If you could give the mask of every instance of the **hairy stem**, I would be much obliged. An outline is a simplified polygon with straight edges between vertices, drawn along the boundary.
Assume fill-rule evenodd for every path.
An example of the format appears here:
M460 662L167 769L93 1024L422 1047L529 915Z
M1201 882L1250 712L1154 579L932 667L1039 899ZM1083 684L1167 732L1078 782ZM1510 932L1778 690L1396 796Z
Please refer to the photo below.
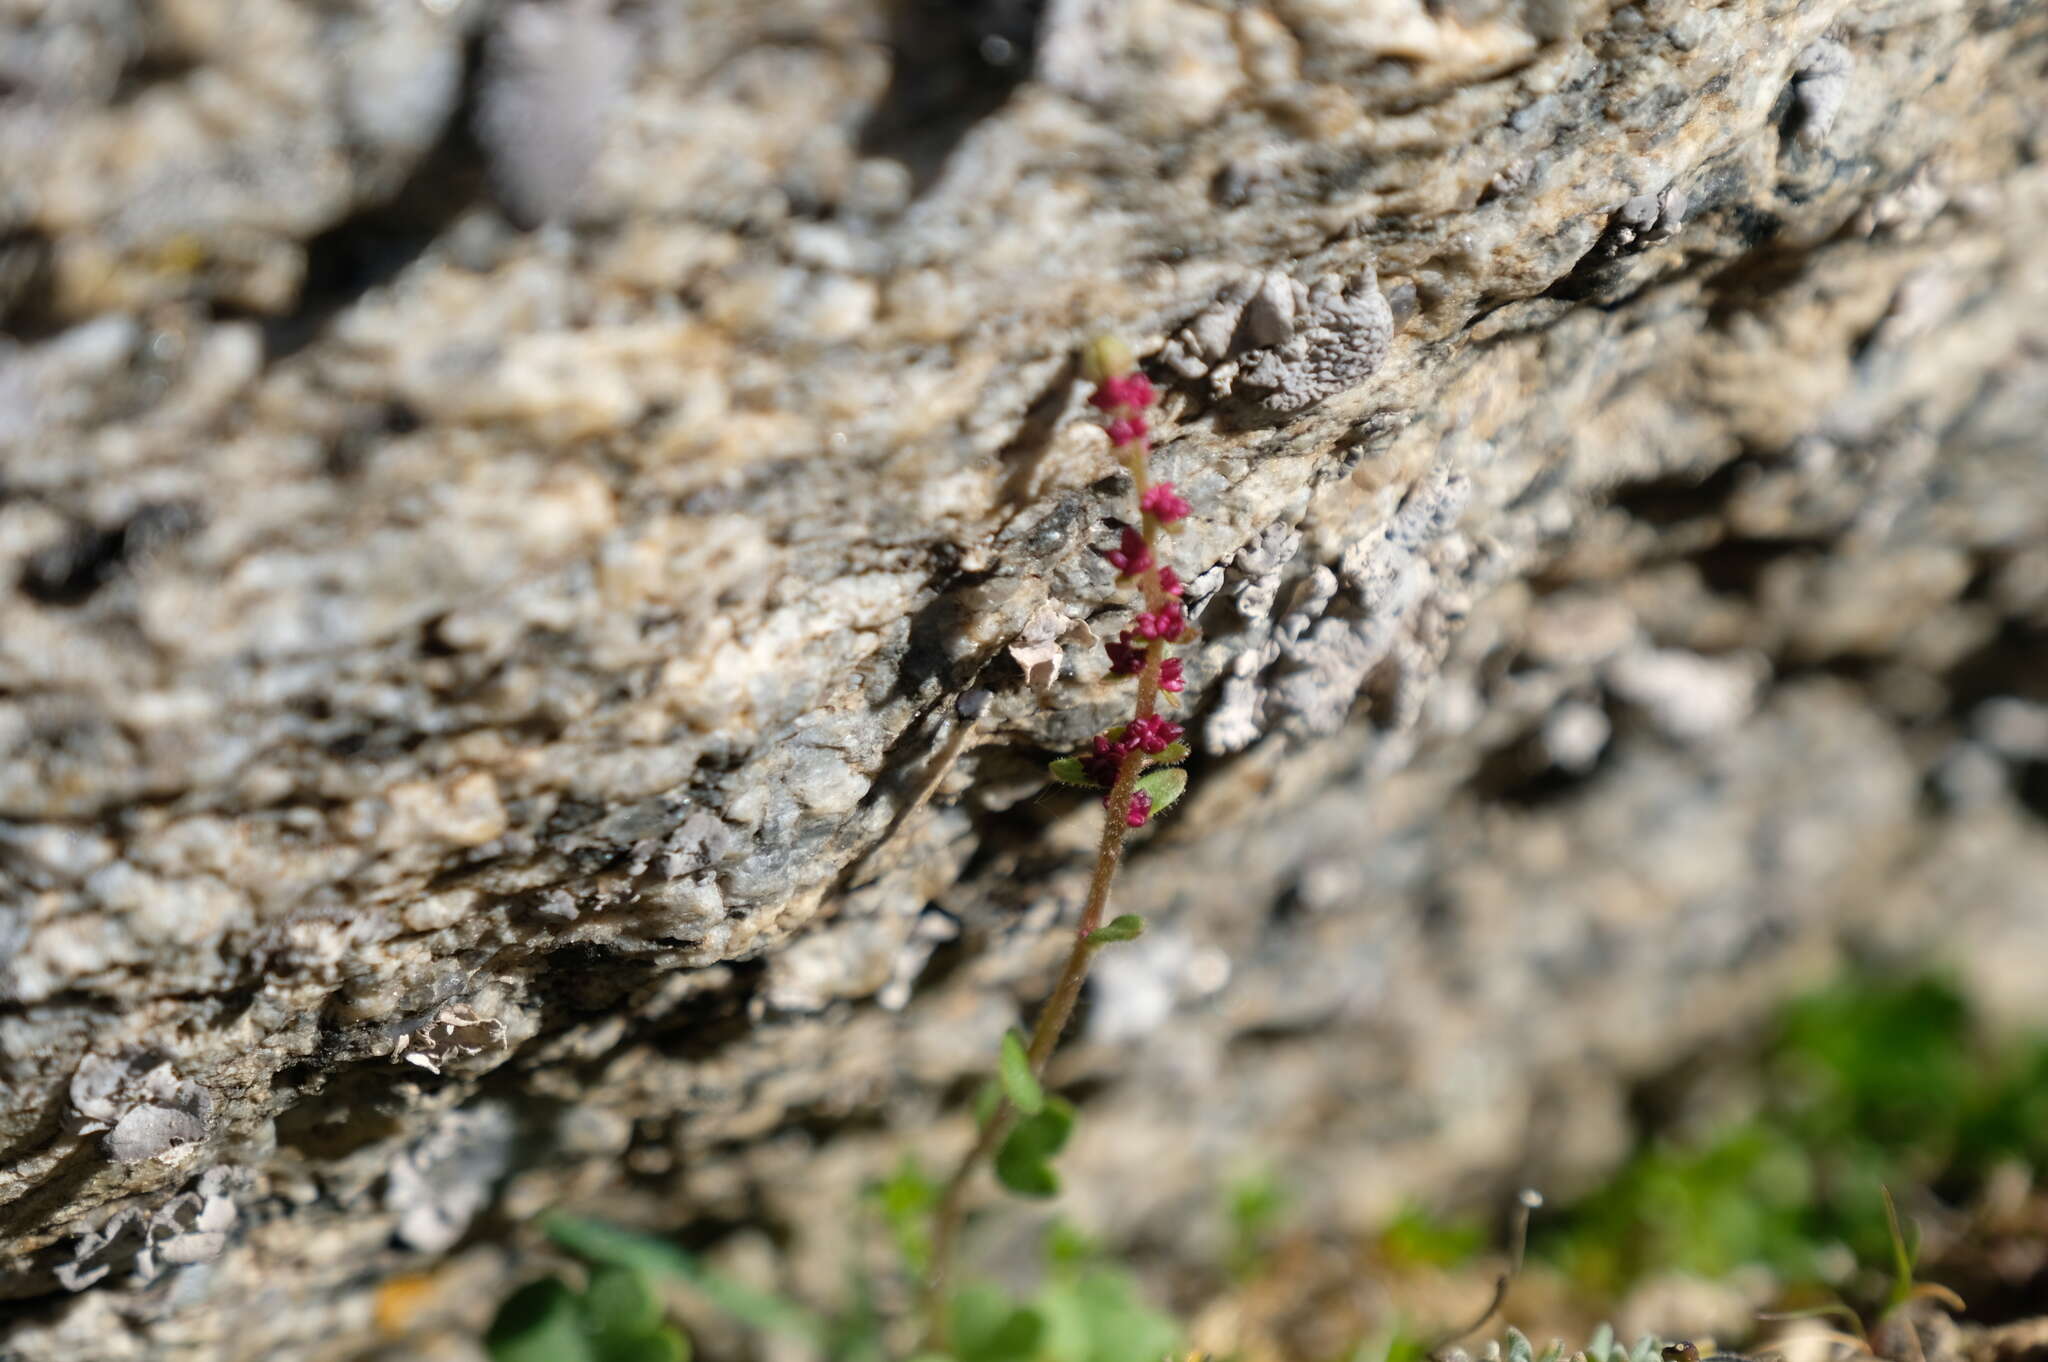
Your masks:
M1075 1009L1095 949L1088 938L1103 924L1129 828L1127 818L1137 782L1147 763L1143 752L1133 751L1124 756L1110 793L1089 894L1062 972L1035 1025L1027 1050L1032 1073L1042 1075ZM949 1321L945 1318L953 1257L964 1218L965 1195L976 1169L996 1150L1015 1122L1015 1110L1006 1098L1001 1100L943 1187L934 1222L931 1262L923 1293L928 1346L943 1353L948 1345ZM1156 641L1150 644L1140 677L1135 717L1147 717L1155 712L1164 645Z
M1149 762L1144 750L1134 745L1120 757L1105 803L1105 818L1088 897L1059 977L1036 1022L1025 1053L1033 1075L1042 1076L1075 1010L1096 946L1090 939L1105 921L1115 875L1121 862L1139 781ZM935 1213L931 1258L922 1293L928 1351L948 1351L950 1276L965 1213L966 1192L977 1169L992 1156L1016 1124L1017 1112L1005 1095L999 1097L972 1144L943 1186ZM1150 481L1142 421L1133 435L1113 433L1121 456L1132 477L1147 565L1137 580L1147 611L1161 611L1179 592L1170 590L1153 554L1162 522L1145 508ZM1153 718L1160 695L1167 644L1162 638L1148 641L1139 671L1133 721ZM1090 376L1107 392L1109 382L1133 372L1128 351L1104 341L1090 352L1102 363L1102 371ZM1118 406L1118 421L1128 423L1153 400L1151 386L1138 375L1139 392Z

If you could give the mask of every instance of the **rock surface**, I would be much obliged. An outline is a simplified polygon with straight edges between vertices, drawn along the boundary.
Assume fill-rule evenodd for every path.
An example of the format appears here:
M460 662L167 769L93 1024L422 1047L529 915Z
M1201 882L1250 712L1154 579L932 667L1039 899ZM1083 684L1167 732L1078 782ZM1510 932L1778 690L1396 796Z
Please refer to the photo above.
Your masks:
M795 1244L776 1270L799 1290L836 1291L844 1198L904 1145L957 1147L960 1093L1045 985L1083 887L1097 810L1045 787L1042 766L1118 713L1095 636L1123 624L1102 548L1124 487L1080 401L1076 345L1109 329L1156 357L1227 300L1221 351L1173 377L1156 460L1198 508L1171 557L1201 605L1188 694L1201 743L1192 795L1137 851L1122 899L1156 927L1101 977L1062 1079L1092 1084L1066 1208L1081 1221L1194 1252L1217 1175L1248 1152L1285 1158L1333 1224L1366 1224L1415 1192L1530 1177L1567 1190L1620 1148L1627 1089L1853 951L1950 960L2015 1021L2044 1009L2048 659L2048 13L2026 2L1202 0L703 0L608 11L585 0L91 1L0 15L0 1139L0 1355L16 1362L356 1357L402 1323L378 1283L432 1268L445 1315L473 1323L515 1273L508 1224L558 1201L652 1224L764 1224ZM974 687L994 697L931 804L911 810ZM533 33L571 33L573 58L549 67Z

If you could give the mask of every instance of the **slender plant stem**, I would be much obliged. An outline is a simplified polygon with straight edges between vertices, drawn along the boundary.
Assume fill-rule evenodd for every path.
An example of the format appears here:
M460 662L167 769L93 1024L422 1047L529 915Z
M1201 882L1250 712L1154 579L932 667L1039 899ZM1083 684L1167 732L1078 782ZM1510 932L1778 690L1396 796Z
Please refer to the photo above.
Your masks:
M1103 923L1129 827L1127 819L1136 784L1146 765L1144 753L1134 750L1124 756L1108 797L1103 829L1087 901L1061 974L1036 1023L1026 1052L1034 1075L1042 1075L1074 1011L1095 949L1089 938ZM1013 1126L1016 1113L1005 1097L982 1125L980 1133L944 1185L935 1217L930 1266L925 1285L924 1300L928 1344L937 1351L945 1351L949 1324L945 1317L952 1263L964 1217L966 1191L976 1170L994 1151ZM1139 681L1136 718L1155 713L1165 644L1157 641L1150 643Z
M1139 780L1147 765L1146 753L1136 748L1123 755L1105 802L1105 819L1088 896L1061 973L1035 1024L1026 1052L1031 1072L1041 1078L1076 1007L1096 947L1090 938L1103 925L1129 829L1128 819ZM992 1155L1016 1123L1017 1112L1006 1097L1000 1097L972 1144L943 1186L935 1216L930 1262L922 1297L927 1349L941 1353L948 1351L949 1322L946 1311L952 1265L964 1219L966 1192L978 1167ZM1149 641L1139 676L1133 719L1149 718L1156 713L1166 647L1164 640ZM1125 457L1140 505L1151 483L1142 445ZM1139 578L1147 609L1158 610L1168 599L1155 564ZM1142 533L1148 551L1155 548L1160 526L1153 516L1141 514Z

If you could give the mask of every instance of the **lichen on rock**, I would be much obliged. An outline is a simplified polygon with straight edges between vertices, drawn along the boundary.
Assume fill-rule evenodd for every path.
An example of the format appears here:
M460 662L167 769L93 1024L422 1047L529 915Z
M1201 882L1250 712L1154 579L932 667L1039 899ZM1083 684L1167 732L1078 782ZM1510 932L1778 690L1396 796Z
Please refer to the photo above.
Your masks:
M141 1055L119 1059L89 1054L81 1061L68 1090L80 1134L104 1133L102 1143L109 1157L119 1163L135 1163L166 1155L207 1138L214 1096L200 1083L180 1078L169 1061Z

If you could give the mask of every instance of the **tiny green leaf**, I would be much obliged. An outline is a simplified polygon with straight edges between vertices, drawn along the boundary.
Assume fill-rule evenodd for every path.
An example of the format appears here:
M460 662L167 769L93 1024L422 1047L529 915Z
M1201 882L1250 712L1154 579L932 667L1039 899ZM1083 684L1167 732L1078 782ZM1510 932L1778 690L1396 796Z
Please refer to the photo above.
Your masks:
M584 1329L575 1295L561 1279L550 1277L529 1283L513 1293L500 1307L485 1336L485 1348L492 1362L595 1362Z
M659 1238L624 1230L600 1221L551 1210L539 1219L540 1228L560 1246L594 1264L608 1264L635 1269L657 1280L679 1280L692 1286L713 1305L757 1329L819 1341L825 1337L824 1323L805 1309L781 1297L758 1290L699 1265L693 1257ZM581 1355L565 1353L563 1362L582 1362Z
M1038 1306L1045 1317L1046 1334L1040 1349L1041 1357L1110 1360L1162 1358L1178 1355L1178 1332L1171 1320L1146 1306L1128 1279L1113 1269L1097 1265L1084 1270L1063 1272L1039 1297Z
M1064 1145L1073 1127L1073 1108L1058 1098L1047 1098L1041 1111L1020 1121L1005 1139L996 1156L995 1168L999 1181L1012 1191L1027 1197L1046 1198L1057 1194L1059 1183L1048 1162Z
M1061 784L1085 788L1100 788L1097 782L1088 777L1080 759L1072 756L1057 759L1048 764L1048 770L1052 777Z
M1014 1030L1005 1033L1001 1044L999 1075L1005 1093L1013 1106L1026 1116L1035 1116L1044 1108L1045 1098L1041 1085L1033 1072L1022 1037Z
M1169 766L1176 765L1186 760L1189 754L1189 746L1183 742L1176 742L1171 744L1161 752L1151 757L1150 761L1153 766Z
M1170 806L1180 798L1188 783L1188 775L1184 769L1168 767L1151 771L1140 777L1136 786L1151 798L1152 812L1156 814Z
M872 1191L880 1203L885 1216L892 1221L916 1218L930 1211L938 1198L938 1189L925 1174L914 1156L906 1153L891 1176L873 1186Z
M870 1190L905 1266L913 1277L922 1277L930 1266L931 1238L930 1213L938 1201L939 1190L924 1173L914 1156L906 1153L892 1176L872 1186Z
M1000 1183L1007 1189L1020 1196L1036 1199L1049 1199L1057 1195L1060 1185L1057 1176L1046 1162L1023 1153L1007 1141L994 1160L994 1170Z
M978 1089L974 1099L973 1110L977 1127L985 1126L996 1114L1002 1105L1003 1097L1002 1086L998 1080L991 1079Z
M692 1259L675 1246L655 1236L622 1229L609 1223L552 1210L540 1216L539 1228L565 1250L593 1264L607 1264L634 1269L655 1278L694 1280L697 1270Z
M592 1331L603 1341L622 1340L652 1334L661 1324L661 1306L643 1275L634 1269L604 1264L594 1269L581 1301Z
M1883 1201L1893 1262L1894 1281L1888 1294L1887 1309L1895 1308L1913 1297L1914 1292L1913 1277L1915 1262L1915 1250L1909 1243L1902 1227L1896 1204L1888 1187L1881 1184L1880 1189Z
M1048 1097L1044 1109L1038 1114L1022 1124L1019 1129L1030 1129L1046 1157L1056 1154L1063 1148L1071 1134L1075 1118L1074 1108L1061 1098Z
M1015 1304L1005 1292L986 1284L970 1284L955 1294L950 1309L953 1350L960 1362L1030 1362L1039 1355L1044 1324L1037 1310Z
M1135 914L1124 914L1088 935L1089 946L1099 946L1112 943L1131 941L1141 936L1146 926L1143 918Z
M688 1339L673 1327L664 1326L655 1332L628 1339L600 1343L595 1362L689 1362L691 1351Z

